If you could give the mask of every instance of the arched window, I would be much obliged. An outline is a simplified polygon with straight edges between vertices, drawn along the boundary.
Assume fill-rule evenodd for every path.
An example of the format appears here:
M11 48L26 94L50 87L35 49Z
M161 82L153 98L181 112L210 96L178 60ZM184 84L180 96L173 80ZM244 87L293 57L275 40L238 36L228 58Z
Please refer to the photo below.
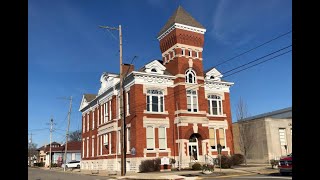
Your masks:
M154 68L150 70L152 71L150 72L156 72L158 71Z
M192 69L188 69L186 72L186 77L185 81L188 83L192 83L192 84L196 83L196 78L195 80L196 75L194 71Z
M208 113L211 115L222 115L222 98L220 96L214 95L209 95L207 96L208 100Z

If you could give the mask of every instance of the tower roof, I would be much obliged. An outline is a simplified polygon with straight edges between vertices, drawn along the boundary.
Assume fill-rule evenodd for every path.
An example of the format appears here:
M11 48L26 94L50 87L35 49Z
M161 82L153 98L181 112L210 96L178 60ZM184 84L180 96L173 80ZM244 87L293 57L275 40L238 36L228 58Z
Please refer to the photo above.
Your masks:
M169 19L165 25L158 34L159 37L162 34L175 23L179 23L182 24L199 28L205 29L204 26L203 26L190 15L187 11L182 8L182 6L179 6L172 16Z

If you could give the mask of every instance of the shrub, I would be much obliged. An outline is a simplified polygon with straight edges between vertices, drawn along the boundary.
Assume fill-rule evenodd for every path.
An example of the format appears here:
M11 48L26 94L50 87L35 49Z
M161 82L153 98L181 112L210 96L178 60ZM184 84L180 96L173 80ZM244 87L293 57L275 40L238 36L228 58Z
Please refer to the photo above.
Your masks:
M272 159L271 158L270 163L273 170L274 166L278 166L279 160Z
M205 163L202 167L202 171L208 171L213 172L214 170L214 165L206 164Z
M234 156L233 154L231 158L232 160L232 165L238 165L244 163L244 155L240 154L234 154Z
M176 160L172 158L170 158L170 164L175 164L176 162Z
M231 168L232 164L232 158L230 156L222 155L221 158L221 168ZM219 163L218 163L220 166L220 158L218 158Z
M192 165L192 170L201 170L202 168L201 164L197 163L196 163Z
M160 169L161 159L159 158L155 158L157 159L151 159L142 161L139 167L140 172L149 172L160 171Z

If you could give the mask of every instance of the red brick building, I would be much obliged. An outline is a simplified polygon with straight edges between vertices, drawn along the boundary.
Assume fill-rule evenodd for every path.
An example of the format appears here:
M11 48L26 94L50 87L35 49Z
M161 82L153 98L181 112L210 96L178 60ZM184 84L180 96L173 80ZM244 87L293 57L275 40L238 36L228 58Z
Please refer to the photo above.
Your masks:
M214 68L204 72L202 54L206 29L181 7L179 6L159 33L158 38L162 55L162 60L152 60L137 71L133 65L123 64L124 73L128 72L124 82L124 114L126 121L126 139L127 143L126 166L127 171L138 171L141 161L149 158L168 157L176 160L175 167L188 167L190 162L205 162L205 155L217 157L217 143L223 146L222 154L233 154L232 124L229 89L233 83L222 80L222 74ZM119 74L103 73L100 79L101 85L98 94L84 94L80 107L82 114L82 169L96 169L113 171L120 170L121 150L120 136L121 124L119 107ZM135 155L131 154L135 148Z

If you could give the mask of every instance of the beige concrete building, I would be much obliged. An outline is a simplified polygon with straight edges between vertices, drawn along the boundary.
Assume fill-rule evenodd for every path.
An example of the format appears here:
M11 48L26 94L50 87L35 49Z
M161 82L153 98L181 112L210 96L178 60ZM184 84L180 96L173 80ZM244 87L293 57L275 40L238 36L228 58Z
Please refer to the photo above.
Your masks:
M246 118L238 122L233 123L234 151L236 153L244 154L244 147L248 148L247 149L247 162L252 163L269 163L271 159L278 159L282 156L284 156L292 152L292 107L287 108ZM242 137L242 140L240 134L243 134Z

